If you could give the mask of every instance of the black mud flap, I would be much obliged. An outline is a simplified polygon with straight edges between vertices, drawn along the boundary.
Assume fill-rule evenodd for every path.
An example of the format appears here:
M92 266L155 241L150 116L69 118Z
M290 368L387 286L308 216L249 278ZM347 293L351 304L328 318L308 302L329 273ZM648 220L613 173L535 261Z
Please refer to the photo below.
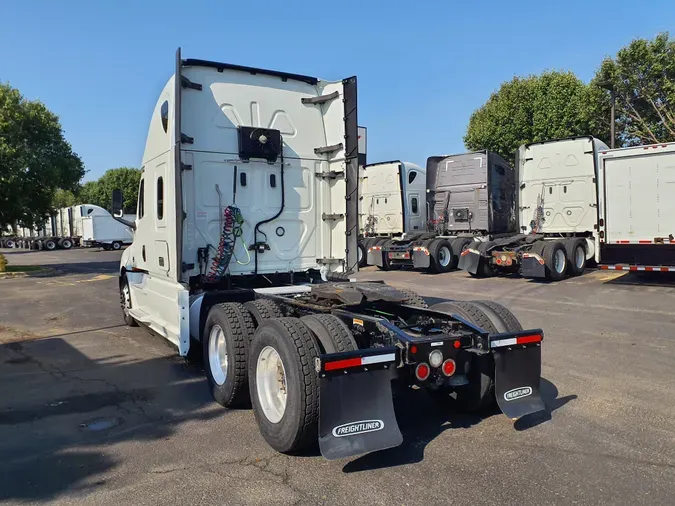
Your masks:
M472 250L465 250L460 256L458 264L458 269L463 270L472 274L477 274L479 265L481 260L481 255L479 252Z
M383 250L374 250L367 253L367 265L374 265L380 267L384 266L383 257Z
M541 372L541 347L531 338L543 336L534 334L530 330L520 333L522 340L531 344L523 345L501 345L493 349L495 364L495 393L497 402L502 412L509 418L514 420L526 415L545 410L546 406L541 398L540 390ZM501 334L493 343L505 342L517 339L512 335Z
M394 352L389 349L391 357L382 354L366 356L361 352L349 352L321 356L319 442L322 455L329 460L339 459L399 446L403 439L396 420L392 399L391 384ZM331 361L344 363L345 367L335 368L327 372L325 367ZM385 357L389 362L375 362L379 357ZM365 359L363 365L357 365L358 359Z
M429 268L430 264L430 255L426 252L417 250L412 252L412 259L413 267L419 269L425 269Z
M528 278L542 278L546 277L546 273L544 264L540 262L538 257L534 256L525 256L522 258L521 269L521 276Z

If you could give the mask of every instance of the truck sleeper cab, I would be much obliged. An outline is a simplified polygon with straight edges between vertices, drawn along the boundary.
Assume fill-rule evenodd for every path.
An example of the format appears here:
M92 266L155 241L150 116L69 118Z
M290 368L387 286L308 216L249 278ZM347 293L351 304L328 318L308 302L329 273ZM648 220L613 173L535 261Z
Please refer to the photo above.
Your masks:
M359 246L364 254L359 266L363 268L367 263L367 255L374 251L378 251L395 238L400 238L403 234L418 233L425 230L427 219L427 209L424 203L426 198L426 170L415 163L398 161L381 162L364 166L360 180L360 228L362 235Z
M295 452L318 441L323 455L331 460L396 446L402 442L392 404L391 381L395 376L408 385L424 386L441 396L455 395L466 409L479 409L496 402L511 419L545 409L539 393L543 331L523 329L509 310L493 302L445 302L430 309L419 295L375 282L346 282L348 274L357 269L358 203L357 112L356 77L332 83L306 76L200 60L182 59L178 50L174 74L160 96L152 116L144 157L137 215L133 223L124 220L121 191L113 192L114 216L134 229L134 243L122 253L119 275L119 293L125 322L130 325L141 323L174 344L182 356L203 355L208 386L216 402L228 407L251 405L261 433L270 446L281 452Z
M495 153L483 151L453 155L435 156L428 158L426 174L427 202L429 219L425 230L419 233L411 232L400 239L378 247L368 262L384 269L406 266L425 269L433 273L449 272L457 267L461 253L468 248L474 238L490 238L516 233L515 188L515 173L505 160Z
M555 281L582 274L588 261L594 260L598 250L597 231L597 206L596 177L599 152L608 148L604 143L590 136L578 137L527 144L520 147L516 157L518 218L520 232L509 236L474 242L462 255L458 266L474 276L491 276L501 272L520 272L524 277L545 278Z

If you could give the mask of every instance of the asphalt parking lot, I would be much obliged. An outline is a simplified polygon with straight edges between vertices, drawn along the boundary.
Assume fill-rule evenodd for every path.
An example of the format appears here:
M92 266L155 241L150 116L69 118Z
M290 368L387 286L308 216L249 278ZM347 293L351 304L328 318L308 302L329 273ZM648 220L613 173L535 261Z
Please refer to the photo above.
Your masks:
M391 284L415 290L430 299L494 299L510 307L525 326L544 328L542 386L549 413L515 425L501 414L468 415L441 408L421 391L398 395L395 404L405 443L397 448L344 461L326 461L315 453L293 457L277 454L262 440L250 410L227 411L210 400L200 366L186 363L159 338L121 323L116 275L120 253L85 249L49 252L3 251L11 264L43 264L58 270L49 276L0 280L0 503L113 504L352 505L521 504L672 504L675 488L675 279L596 271L551 285L515 278L475 280L460 272L437 276L407 271L385 273L368 269L358 275L365 279L386 279Z

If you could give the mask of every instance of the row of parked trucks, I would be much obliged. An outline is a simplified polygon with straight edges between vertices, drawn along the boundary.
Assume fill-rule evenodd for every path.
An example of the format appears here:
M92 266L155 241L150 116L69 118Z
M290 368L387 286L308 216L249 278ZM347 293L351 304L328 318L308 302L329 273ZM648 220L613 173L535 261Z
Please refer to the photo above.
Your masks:
M132 243L132 234L129 227L119 222L104 208L90 204L83 204L57 209L41 226L34 228L18 227L15 234L13 230L8 230L4 237L0 237L0 247L34 249L51 251L57 249L69 249L80 246L85 247L99 246L107 250L120 250L123 245Z
M490 276L500 273L518 272L527 277L557 280L582 274L587 265L597 265L602 269L667 272L675 270L675 203L669 192L675 182L675 143L612 149L597 139L588 136L526 144L517 151L515 170L503 158L489 151L428 158L426 168L400 161L365 165L361 172L362 186L360 216L362 236L359 244L360 266L375 265L384 270L405 266L443 273L458 267L475 276Z

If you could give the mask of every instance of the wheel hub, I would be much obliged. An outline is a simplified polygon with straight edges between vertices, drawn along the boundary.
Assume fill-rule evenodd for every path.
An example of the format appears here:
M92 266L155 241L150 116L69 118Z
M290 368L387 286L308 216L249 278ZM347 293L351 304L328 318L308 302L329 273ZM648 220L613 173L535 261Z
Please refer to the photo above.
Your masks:
M279 423L284 416L288 395L285 368L278 352L272 346L267 346L260 351L256 365L256 376L257 392L260 405L265 416L271 423Z
M208 348L209 366L214 380L217 385L223 385L227 377L228 365L228 358L224 330L218 325L214 325L211 330L209 336L209 344Z
M443 267L447 267L449 265L451 257L451 254L448 247L444 246L440 248L439 253L439 262Z
M575 260L576 266L579 270L580 269L584 266L585 258L585 252L583 248L584 247L578 246L575 251Z
M563 273L565 269L566 259L564 250L560 249L560 250L556 251L554 259L554 267L557 273Z

